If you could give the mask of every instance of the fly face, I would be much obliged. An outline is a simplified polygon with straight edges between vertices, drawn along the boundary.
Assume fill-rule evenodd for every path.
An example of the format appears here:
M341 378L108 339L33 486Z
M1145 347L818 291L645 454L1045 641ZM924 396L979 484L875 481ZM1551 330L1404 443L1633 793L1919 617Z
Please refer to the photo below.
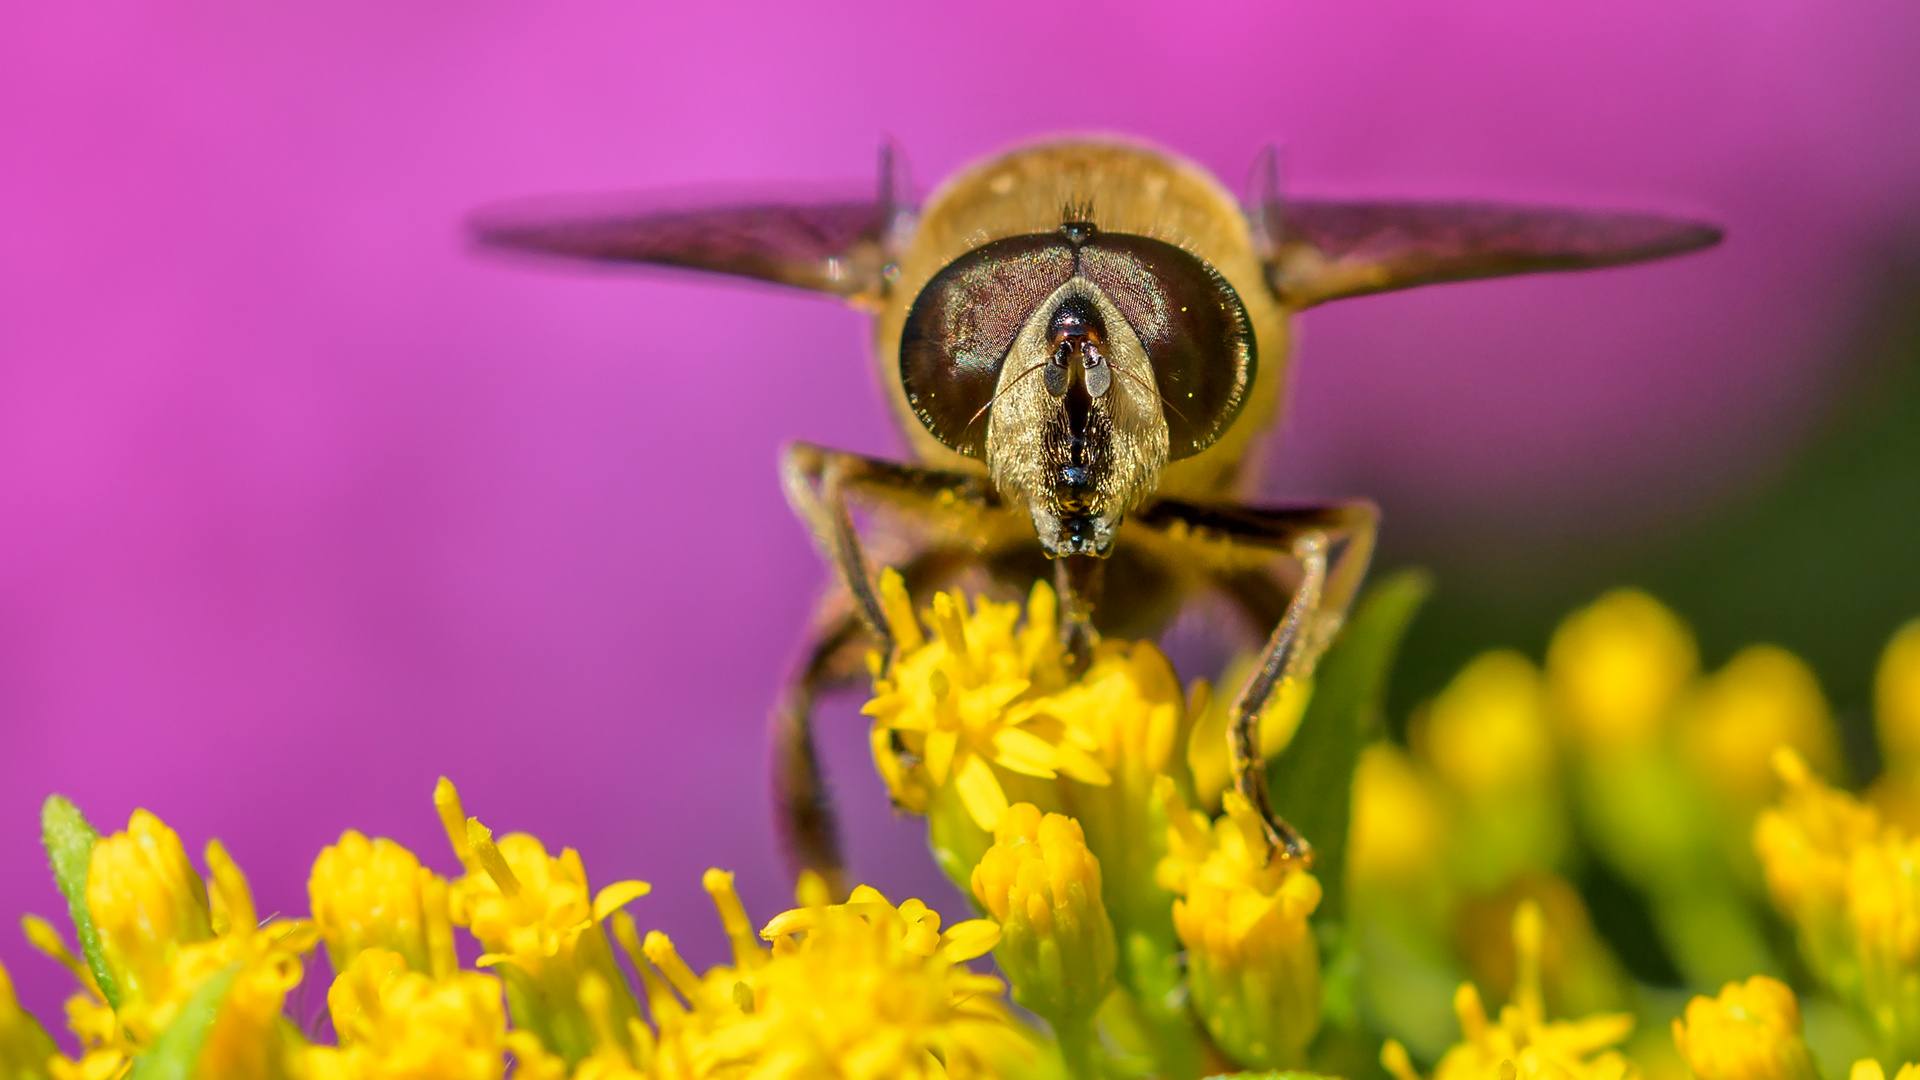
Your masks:
M930 280L909 309L900 346L900 375L908 403L926 429L948 447L984 462L1001 497L1025 506L1047 555L1110 555L1122 516L1154 494L1166 463L1206 450L1236 417L1256 374L1256 345L1243 303L1225 278L1199 258L1161 239L1102 231L1077 217L1052 234L1016 236L985 244L956 259Z

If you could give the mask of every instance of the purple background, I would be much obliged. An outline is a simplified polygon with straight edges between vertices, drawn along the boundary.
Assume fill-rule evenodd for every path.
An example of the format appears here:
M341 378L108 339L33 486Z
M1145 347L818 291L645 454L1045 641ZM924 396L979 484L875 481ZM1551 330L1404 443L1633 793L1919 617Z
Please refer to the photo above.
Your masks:
M1182 4L811 5L335 3L7 4L0 8L0 914L57 910L36 845L35 806L49 790L73 795L103 827L146 805L199 845L218 834L252 875L263 911L301 910L311 856L348 825L399 838L450 869L428 802L434 777L450 773L488 823L579 847L597 880L646 876L658 889L634 910L710 959L721 952L696 876L708 864L738 868L753 913L768 916L783 900L765 816L762 722L821 571L774 483L776 446L798 436L881 453L898 448L870 376L864 318L820 299L668 279L531 273L464 255L454 225L475 203L555 190L866 177L882 132L903 142L923 185L1007 142L1065 129L1127 131L1174 146L1238 184L1261 142L1285 140L1297 191L1551 199L1710 214L1732 228L1722 251L1650 269L1443 289L1340 306L1308 316L1274 493L1373 493L1405 552L1511 535L1515 546L1652 526L1760 480L1817 417L1871 252L1915 239L1920 214L1920 8L1904 0L1843 5L1804 0ZM860 875L905 893L933 883L913 825L889 823L846 705L831 712ZM18 940L0 937L0 953L45 1016L65 979Z

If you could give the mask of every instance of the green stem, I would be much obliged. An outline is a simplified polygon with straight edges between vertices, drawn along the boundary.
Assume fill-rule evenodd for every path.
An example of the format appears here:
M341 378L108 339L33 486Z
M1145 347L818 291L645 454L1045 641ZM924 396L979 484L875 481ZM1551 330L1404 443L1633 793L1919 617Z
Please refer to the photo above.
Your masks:
M1093 1050L1094 1037L1093 1022L1089 1019L1055 1024L1055 1035L1068 1076L1074 1080L1097 1080L1100 1074L1095 1069Z

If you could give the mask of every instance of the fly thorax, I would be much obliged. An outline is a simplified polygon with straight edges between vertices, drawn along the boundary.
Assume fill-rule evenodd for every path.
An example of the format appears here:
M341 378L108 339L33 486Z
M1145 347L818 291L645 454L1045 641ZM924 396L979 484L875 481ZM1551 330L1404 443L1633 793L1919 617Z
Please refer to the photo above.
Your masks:
M985 450L993 480L1003 496L1027 504L1041 543L1051 555L1108 554L1121 518L1155 490L1169 454L1169 431L1148 353L1120 310L1094 283L1076 274L1039 305L1019 331L1001 367L988 420Z

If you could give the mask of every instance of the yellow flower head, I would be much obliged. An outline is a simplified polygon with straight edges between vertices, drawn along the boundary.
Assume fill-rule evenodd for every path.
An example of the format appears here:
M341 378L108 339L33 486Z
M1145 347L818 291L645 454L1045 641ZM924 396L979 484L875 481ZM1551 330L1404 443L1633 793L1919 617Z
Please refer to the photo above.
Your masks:
M1678 698L1697 670L1697 651L1690 632L1674 614L1649 595L1632 589L1609 593L1563 621L1550 642L1547 660L1549 683L1558 710L1576 743L1595 751L1629 750L1647 746L1660 730Z
M1002 937L996 954L1014 984L1017 1001L1058 1025L1089 1018L1113 988L1116 953L1114 930L1102 901L1100 864L1087 848L1080 823L1060 814L1043 815L1030 803L1020 803L1004 814L995 830L995 842L972 873L972 894L1001 924Z
M1813 972L1866 1019L1888 1055L1908 1059L1920 1056L1920 839L1909 839L1901 829L1883 824L1872 808L1815 780L1797 754L1782 749L1774 759L1786 787L1779 807L1763 812L1755 826L1755 843L1773 902L1795 927L1801 948Z
M1383 740L1364 749L1355 773L1347 871L1357 890L1352 899L1396 897L1408 885L1431 885L1439 880L1449 823L1447 811L1428 778L1401 748Z
M1779 805L1762 812L1755 824L1754 841L1773 903L1794 926L1811 968L1844 992L1857 987L1858 977L1848 919L1850 874L1855 855L1878 842L1884 830L1876 811L1857 800L1816 780L1798 754L1782 747L1772 759L1784 786Z
M178 835L150 812L135 809L125 831L100 838L94 845L88 877L88 907L101 938L106 962L117 983L132 996L157 997L168 993L179 947L213 937L209 902L204 884L191 865Z
M56 1054L56 1046L39 1022L19 1005L10 976L0 965L0 1077L23 1080L43 1075L48 1061Z
M1052 589L1037 582L1028 603L1028 625L1019 627L1020 606L979 599L969 614L965 597L958 592L938 594L929 613L932 637L923 636L898 573L882 574L881 593L897 638L898 656L888 677L876 679L875 695L863 711L874 719L871 737L876 762L897 804L917 812L927 813L933 794L950 784L977 827L990 832L1010 803L994 766L1014 774L1049 779L1062 774L1093 784L1108 784L1110 777L1091 755L1095 741L1034 709L1032 699L1062 689L1066 682Z
M1851 1068L1849 1080L1885 1080L1885 1073L1879 1062L1873 1059L1864 1059L1855 1062ZM1920 1065L1909 1063L1901 1066L1896 1075L1895 1080L1920 1080Z
M1679 720L1682 750L1694 775L1720 798L1743 824L1774 794L1778 783L1772 765L1773 751L1782 746L1795 750L1819 772L1831 775L1839 766L1839 743L1832 717L1813 672L1804 662L1783 649L1765 645L1747 647L1733 657L1723 669L1707 678L1691 697Z
M408 960L398 952L370 947L359 950L328 992L328 1005L340 1046L309 1049L307 1061L312 1080L354 1080L380 1078L444 1078L448 1080L497 1080L504 1075L507 1034L499 981L477 972L455 972L439 979L411 968Z
M1811 1057L1801 1034L1801 1018L1796 999L1788 986L1765 976L1755 976L1742 983L1727 983L1716 999L1698 995L1689 1002L1684 1017L1673 1020L1673 1039L1697 1080L1818 1080Z
M1414 739L1456 810L1448 847L1451 871L1471 888L1497 888L1518 872L1555 866L1567 843L1569 829L1561 796L1545 683L1539 671L1519 653L1498 650L1475 659L1433 700L1417 723Z
M1297 1065L1321 1021L1320 967L1317 943L1308 920L1321 899L1321 888L1314 876L1287 859L1267 862L1263 826L1257 814L1236 791L1224 794L1225 812L1215 822L1186 807L1169 779L1161 778L1159 793L1171 819L1168 856L1160 863L1160 884L1179 895L1172 912L1176 933L1189 952L1189 978L1195 1006L1219 1046L1244 1066L1273 1068Z
M539 1034L546 1047L570 1061L577 1061L593 1049L595 1024L578 999L577 987L588 972L596 973L609 988L622 1032L627 1018L638 1016L637 1007L599 923L621 907L651 889L645 882L620 880L592 894L579 854L570 848L553 858L538 839L526 834L509 834L498 839L475 818L465 817L454 786L443 777L436 786L435 801L453 847L469 872L450 887L449 904L453 924L468 927L488 952L477 962L497 968L506 981L515 1024Z
M442 976L455 966L447 900L447 883L421 865L411 851L385 838L370 840L358 831L347 831L336 844L322 850L310 874L309 891L313 917L325 941L335 971L346 971L360 952L372 947L400 954L411 971Z
M1461 983L1453 1001L1462 1031L1462 1041L1448 1050L1436 1069L1432 1080L1627 1080L1638 1075L1637 1069L1615 1047L1631 1033L1633 1017L1625 1014L1593 1016L1579 1021L1546 1021L1540 981L1540 965L1543 921L1539 907L1527 902L1516 911L1513 926L1518 972L1513 1001L1501 1010L1497 1023L1491 1021L1473 984ZM1381 1062L1397 1080L1420 1080L1403 1046L1390 1038L1383 1048Z
M941 933L939 916L915 899L896 907L864 885L843 905L827 905L824 885L811 876L802 884L803 907L780 914L760 932L773 949L699 979L684 963L663 934L647 935L644 972L657 968L663 983L649 991L661 1027L656 1072L666 1078L752 1077L769 1080L986 1078L1021 1075L1036 1061L1035 1046L1000 1002L1000 980L972 973L963 962L990 950L999 935L992 923L975 919ZM729 885L716 898L730 926L738 905Z
M1902 626L1890 642L1881 657L1875 684L1875 720L1883 752L1891 771L1909 771L1920 764L1920 619Z
M136 810L126 831L98 839L91 854L87 893L88 911L101 935L103 957L121 987L118 1007L109 1006L50 924L29 919L26 930L35 944L76 971L86 989L67 1001L69 1025L81 1039L82 1059L57 1066L68 1077L109 1076L152 1045L201 987L227 971L234 974L200 1054L200 1075L245 1078L286 1076L296 1069L300 1040L280 1019L285 993L302 980L301 954L313 947L318 937L310 922L259 921L245 877L217 840L209 843L204 853L212 881L211 890L193 869L176 834L150 812Z

